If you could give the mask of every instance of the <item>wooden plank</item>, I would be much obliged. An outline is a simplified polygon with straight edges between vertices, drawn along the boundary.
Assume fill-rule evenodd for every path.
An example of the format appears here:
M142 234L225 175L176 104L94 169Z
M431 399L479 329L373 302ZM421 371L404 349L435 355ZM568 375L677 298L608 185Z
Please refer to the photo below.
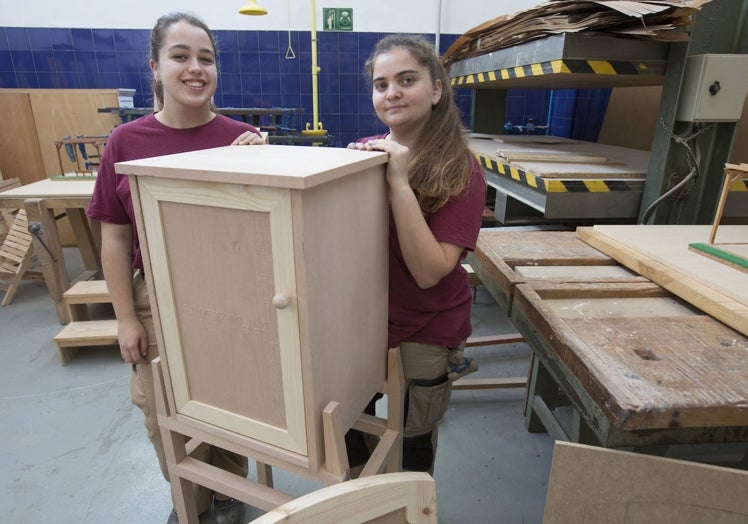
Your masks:
M574 231L541 231L486 229L480 231L475 251L468 255L468 261L501 308L510 313L515 285L534 280L562 280L576 282L597 281L601 282L630 281L647 282L645 278L622 268L611 258L578 239Z
M475 378L471 379L465 378L454 381L453 386L453 390L495 389L520 388L526 387L527 381L526 377L509 377L505 378Z
M635 225L598 225L593 227L581 227L577 229L577 237L599 249L626 266L660 285L743 334L748 336L748 274L705 257L688 249L690 243L704 242L708 237L711 226ZM742 243L748 236L748 226L728 225L720 228L716 245Z
M90 321L69 322L53 339L59 347L68 347L89 346L112 345L117 344L117 320L94 320Z
M559 524L573 522L655 522L663 524L712 523L736 523L748 521L748 472L716 466L569 443L557 442L555 444L543 522L547 524Z
M616 428L628 431L659 429L748 426L748 338L706 315L654 284L566 284L538 282L518 285L514 312L522 315L540 338Z
M468 143L471 150L496 162L525 171L540 178L559 179L602 179L606 180L625 179L644 179L646 175L649 152L604 144L564 139L548 136L531 136L498 135L493 138L469 138Z
M66 303L71 304L109 303L111 300L105 280L91 280L87 281L80 281L76 283L63 293L63 297Z

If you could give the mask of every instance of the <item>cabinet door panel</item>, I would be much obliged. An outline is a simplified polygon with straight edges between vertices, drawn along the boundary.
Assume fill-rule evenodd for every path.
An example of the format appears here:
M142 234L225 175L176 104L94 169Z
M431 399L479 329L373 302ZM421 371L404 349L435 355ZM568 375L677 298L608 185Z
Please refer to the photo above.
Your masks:
M290 199L290 190L141 177L139 181L142 209L167 362L172 374L175 405L181 413L294 452L307 454L305 429ZM289 300L275 300L279 295Z

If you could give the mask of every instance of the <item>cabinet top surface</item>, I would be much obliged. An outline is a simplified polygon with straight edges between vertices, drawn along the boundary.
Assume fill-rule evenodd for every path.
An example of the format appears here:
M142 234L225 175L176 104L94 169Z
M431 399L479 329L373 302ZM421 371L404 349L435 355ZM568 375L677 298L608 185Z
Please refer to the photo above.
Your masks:
M194 180L204 180L295 189L307 189L387 162L388 154L380 152L369 152L338 148L305 146L261 145L257 146L229 146L117 163L114 168L118 174Z

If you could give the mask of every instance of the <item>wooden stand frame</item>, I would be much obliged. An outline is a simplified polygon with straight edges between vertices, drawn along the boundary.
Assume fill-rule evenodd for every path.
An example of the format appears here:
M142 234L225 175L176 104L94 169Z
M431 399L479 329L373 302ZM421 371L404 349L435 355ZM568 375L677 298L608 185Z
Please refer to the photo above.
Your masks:
M380 436L381 443L362 473L368 475L401 467L402 387L393 385L403 376L397 350L390 350L389 372L387 361L387 258L388 212L384 154L340 149L266 145L255 147L223 147L116 164L117 172L129 176L159 353L160 423L180 522L195 517L193 497L183 497L195 482L263 509L275 508L289 497L272 489L272 465L329 484L347 479L349 472L343 434L352 427ZM190 450L204 443L249 457L259 462L259 482L242 479L197 460ZM387 421L361 416L373 396L384 389L392 400Z
M165 374L161 359L157 357L152 364L158 417L170 479L173 500L181 523L198 524L198 516L194 498L184 495L193 493L192 483L202 485L258 508L269 511L292 500L292 496L273 488L272 465L288 471L329 485L348 480L350 475L344 437L349 428L343 426L340 416L340 402L331 401L320 415L323 422L326 461L321 469L314 471L279 459L273 454L259 453L256 440L182 416L170 409L167 397L173 394L170 377ZM399 348L390 348L387 358L387 378L380 391L387 396L387 419L364 414L353 424L354 428L379 437L379 442L359 477L400 471L402 460L402 440L404 389L404 377ZM202 445L214 445L256 460L258 476L257 481L237 476L194 458L190 455Z

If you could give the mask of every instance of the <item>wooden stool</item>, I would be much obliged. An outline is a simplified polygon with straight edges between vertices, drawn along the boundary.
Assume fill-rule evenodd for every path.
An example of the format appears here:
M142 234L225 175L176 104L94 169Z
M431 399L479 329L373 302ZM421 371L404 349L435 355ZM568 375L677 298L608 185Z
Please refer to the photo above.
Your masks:
M109 346L116 346L118 342L116 319L90 320L88 305L110 303L111 299L104 279L91 281L80 281L76 283L63 294L63 301L71 320L54 338L62 365L66 365L73 357L80 347Z

